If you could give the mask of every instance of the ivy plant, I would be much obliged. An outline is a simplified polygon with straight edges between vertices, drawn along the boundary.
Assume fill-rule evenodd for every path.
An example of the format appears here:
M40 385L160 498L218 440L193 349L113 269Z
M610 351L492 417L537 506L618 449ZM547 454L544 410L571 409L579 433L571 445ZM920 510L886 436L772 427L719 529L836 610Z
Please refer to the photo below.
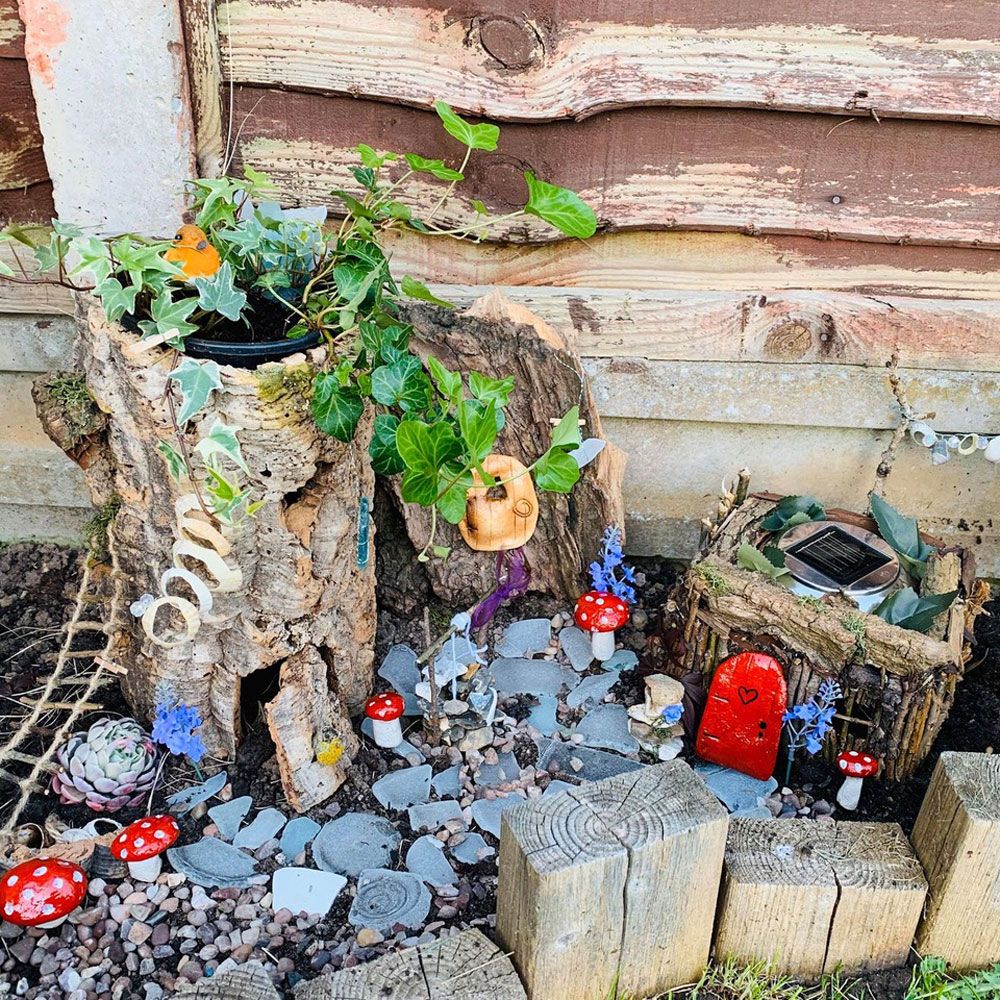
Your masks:
M444 130L458 145L454 162L407 151L381 151L359 143L352 188L332 191L340 206L339 222L329 227L326 208L285 209L267 198L272 188L268 177L248 166L243 177L203 178L190 182L194 225L181 226L172 241L129 235L100 239L58 221L50 229L11 226L0 232L0 241L10 245L14 268L0 263L0 273L15 281L45 280L94 292L110 321L130 323L141 338L156 338L183 353L189 337L231 341L309 337L327 345L326 360L315 372L309 391L311 413L319 429L344 442L352 440L367 406L376 408L370 452L376 472L402 476L403 497L454 523L463 517L465 496L475 473L487 488L498 485L482 466L505 424L504 412L516 387L513 379L450 371L432 357L425 363L410 350L411 329L399 308L406 298L450 306L412 275L397 279L390 270L385 238L399 230L453 239L482 240L497 223L536 217L570 238L587 238L597 230L596 214L577 194L525 172L526 200L519 210L495 217L476 199L462 224L441 221L464 177L472 155L488 155L497 149L500 131L495 124L469 122L440 100L433 106ZM578 411L575 407L556 424L548 450L529 463L528 471L540 489L568 493L580 475ZM219 517L247 509L246 497L226 478L219 465L224 458L240 468L228 431L213 431L192 450L204 461L208 490ZM209 363L187 358L170 375L180 397L179 428L201 408L216 376ZM162 448L170 471L192 472L189 449ZM408 190L415 180L441 185L429 206Z

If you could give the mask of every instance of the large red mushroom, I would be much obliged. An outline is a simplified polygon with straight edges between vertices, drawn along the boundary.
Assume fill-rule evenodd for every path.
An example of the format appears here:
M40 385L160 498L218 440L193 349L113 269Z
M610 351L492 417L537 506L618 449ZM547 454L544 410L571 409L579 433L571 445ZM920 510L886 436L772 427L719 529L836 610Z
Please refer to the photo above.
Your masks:
M0 876L0 913L5 920L23 927L51 928L60 925L69 913L76 909L84 899L87 887L87 878L82 868L72 862L60 858L42 857L20 863Z
M372 697L365 703L365 714L372 721L374 742L379 746L385 748L396 748L403 740L400 719L404 713L405 702L402 696L393 692L383 692Z
M622 599L609 592L591 591L581 596L575 607L575 621L580 628L591 633L593 656L600 661L606 661L615 654L615 631L625 625L629 619L628 607Z
M126 862L130 874L139 881L153 882L160 873L162 865L161 856L179 837L179 827L173 817L160 814L141 819L128 826L112 841L110 852L117 859Z

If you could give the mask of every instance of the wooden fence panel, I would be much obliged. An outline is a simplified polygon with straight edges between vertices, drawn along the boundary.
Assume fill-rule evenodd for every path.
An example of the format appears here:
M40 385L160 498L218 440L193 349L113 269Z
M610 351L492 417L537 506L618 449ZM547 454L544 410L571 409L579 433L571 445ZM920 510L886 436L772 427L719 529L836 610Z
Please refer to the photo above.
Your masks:
M504 126L500 152L473 158L461 196L440 218L449 224L470 216L473 197L502 214L525 203L524 170L578 191L593 206L604 230L661 229L737 230L750 233L805 234L850 240L1000 247L1000 158L995 156L1000 130L975 124L831 119L826 116L750 110L641 108L597 115L583 122L515 123ZM238 86L233 111L241 136L238 161L270 173L283 203L328 203L333 188L357 189L349 169L358 163L354 147L362 141L379 148L412 151L455 162L459 148L433 112L347 98ZM561 235L538 220L513 219L490 230L489 238L518 242L557 239ZM418 179L403 198L419 211L441 190L440 182Z
M463 110L505 120L578 119L613 108L659 105L708 105L900 117L995 122L1000 81L1000 3L967 5L962 15L915 0L890 4L892 11L884 20L863 6L784 2L766 6L712 2L626 4L553 2L472 4L375 4L337 0L230 0L218 10L228 75L237 82L374 97L395 103L425 105L432 94Z

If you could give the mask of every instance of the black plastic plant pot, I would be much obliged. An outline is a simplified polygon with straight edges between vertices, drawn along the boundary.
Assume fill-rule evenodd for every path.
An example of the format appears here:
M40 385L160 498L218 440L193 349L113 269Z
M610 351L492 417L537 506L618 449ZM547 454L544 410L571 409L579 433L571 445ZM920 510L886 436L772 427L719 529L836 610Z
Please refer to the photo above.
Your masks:
M297 338L251 343L227 342L200 338L189 336L184 340L184 353L192 357L214 361L219 364L242 368L251 369L265 363L279 361L293 354L313 348L321 342L321 333L313 332Z

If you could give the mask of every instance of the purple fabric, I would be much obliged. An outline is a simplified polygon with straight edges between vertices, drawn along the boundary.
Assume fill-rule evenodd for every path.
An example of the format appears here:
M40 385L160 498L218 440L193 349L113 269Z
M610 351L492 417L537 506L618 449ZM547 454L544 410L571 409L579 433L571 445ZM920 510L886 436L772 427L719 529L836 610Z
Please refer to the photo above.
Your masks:
M497 585L495 590L472 609L472 628L478 628L489 622L504 602L526 592L530 582L530 573L527 567L523 548L497 552L495 573Z

